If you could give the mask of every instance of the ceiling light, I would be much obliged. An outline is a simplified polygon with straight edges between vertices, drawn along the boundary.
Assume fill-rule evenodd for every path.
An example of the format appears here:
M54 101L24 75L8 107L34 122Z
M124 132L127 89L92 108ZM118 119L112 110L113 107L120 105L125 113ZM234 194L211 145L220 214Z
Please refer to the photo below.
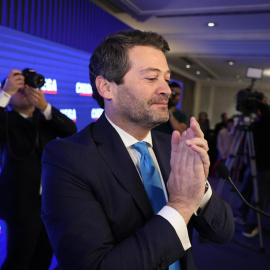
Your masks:
M200 71L196 71L196 74L199 75L200 75L201 72Z
M186 66L187 70L188 69L191 67L188 63Z
M231 60L227 62L229 63L228 64L232 66L233 64L234 66L235 62Z
M216 23L212 22L211 22L207 23L208 28L209 27L213 27L216 26Z

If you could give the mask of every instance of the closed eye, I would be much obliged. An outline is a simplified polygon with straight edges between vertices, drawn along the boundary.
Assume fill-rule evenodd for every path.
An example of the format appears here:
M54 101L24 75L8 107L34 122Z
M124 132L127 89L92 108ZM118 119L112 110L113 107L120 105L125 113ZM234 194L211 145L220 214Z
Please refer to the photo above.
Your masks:
M149 81L153 81L157 80L157 78L145 78Z

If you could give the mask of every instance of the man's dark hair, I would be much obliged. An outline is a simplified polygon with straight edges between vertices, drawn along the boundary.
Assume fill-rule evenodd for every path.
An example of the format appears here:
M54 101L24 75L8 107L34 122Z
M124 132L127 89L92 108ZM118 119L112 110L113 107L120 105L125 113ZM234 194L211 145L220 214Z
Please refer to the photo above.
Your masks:
M115 82L118 86L123 83L123 78L130 69L130 63L128 55L128 50L136 46L151 46L162 51L164 54L170 50L169 46L167 42L163 37L158 34L154 32L143 32L139 30L128 30L122 31L107 36L95 50L93 54L90 59L89 69L90 79L93 91L93 97L98 103L101 108L104 108L104 102L103 97L100 96L97 90L95 83L96 77L100 75L104 78L111 82Z
M170 89L172 87L182 88L181 87L178 83L174 82L170 82L169 85Z

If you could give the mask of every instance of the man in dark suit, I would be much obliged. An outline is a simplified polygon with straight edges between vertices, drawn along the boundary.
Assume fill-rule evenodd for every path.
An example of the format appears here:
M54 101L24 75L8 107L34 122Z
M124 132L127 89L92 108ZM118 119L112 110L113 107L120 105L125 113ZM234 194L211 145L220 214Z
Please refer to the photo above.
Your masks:
M41 158L44 147L50 141L59 137L63 137L71 135L77 131L76 127L72 120L61 113L47 102L42 91L25 84L25 79L20 70L13 69L10 73L2 86L2 90L0 94L0 148L2 167L0 178L0 218L6 220L7 230L7 256L1 268L2 269L20 269L47 270L50 265L52 257L52 249L43 223L41 219Z
M191 241L193 228L197 229L201 236L219 243L224 243L230 240L234 231L234 225L231 208L206 183L209 167L208 146L194 117L190 121L190 127L181 135L177 130L171 135L150 130L155 126L168 120L168 101L171 91L168 85L170 78L170 72L164 53L170 49L167 42L157 33L136 31L122 31L108 36L93 53L89 65L93 96L105 111L97 122L91 124L75 135L67 139L50 142L44 151L42 180L43 186L43 196L42 217L58 262L62 269L98 269L135 270L167 269L180 260L181 270L196 269L192 258ZM156 214L153 210L153 197L148 196L144 186L143 167L140 161L141 156L134 143L145 141L159 174L167 202Z

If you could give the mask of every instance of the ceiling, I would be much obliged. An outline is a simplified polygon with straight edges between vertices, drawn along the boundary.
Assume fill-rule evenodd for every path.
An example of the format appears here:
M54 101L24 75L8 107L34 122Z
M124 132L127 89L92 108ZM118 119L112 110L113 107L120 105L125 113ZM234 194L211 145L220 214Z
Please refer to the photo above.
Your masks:
M262 79L257 79L254 85L270 86L270 0L206 0L202 1L196 0L91 0L96 4L131 27L135 29L154 31L160 34L169 42L171 50L167 55L168 62L171 69L197 82L214 82L246 84L250 85L251 79L246 77L248 67L259 69L263 69L263 74ZM216 22L216 27L207 27L208 22ZM229 61L234 61L234 65L229 65ZM190 68L185 68L188 63ZM200 74L196 74L199 70Z

